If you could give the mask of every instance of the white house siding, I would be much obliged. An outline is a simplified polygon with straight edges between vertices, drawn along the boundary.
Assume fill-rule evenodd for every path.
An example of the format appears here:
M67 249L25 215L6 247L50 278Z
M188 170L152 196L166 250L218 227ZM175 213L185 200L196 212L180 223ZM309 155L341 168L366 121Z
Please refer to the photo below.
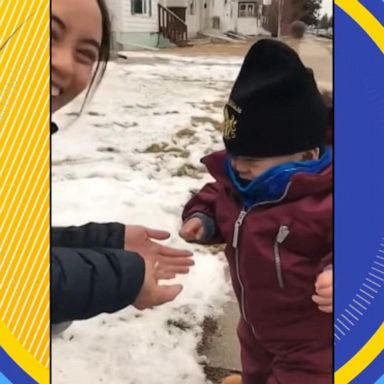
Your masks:
M200 24L200 20L198 15L191 15L187 14L186 17L186 23L188 27L188 36L189 38L193 38L197 36L197 33L201 31Z
M188 5L188 0L167 0L162 3L165 3L167 7L187 7Z
M238 18L237 21L237 32L247 35L254 35L257 33L258 29L257 19L255 18Z
M120 0L106 0L107 7L108 7L112 24L112 30L114 31L118 31L120 27L120 19L118 9L119 11L119 4Z
M138 32L140 33L145 32L152 33L158 31L158 2L166 7L187 7L188 3L188 0L164 0L160 1L156 0L151 0L152 8L151 16L147 15L132 15L131 8L131 0L108 0L108 4L110 8L115 24L115 30L122 32Z
M158 32L158 3L156 0L152 0L152 11L151 16L147 15L132 15L131 10L131 0L119 0L120 4L120 19L121 17L120 30L122 32L148 32L146 33L154 32Z
M151 16L147 15L132 15L131 10L131 0L107 0L107 4L110 11L112 22L112 29L117 32L158 32L158 0L152 0L152 12Z
M151 15L132 15L131 8L131 0L107 0L107 4L110 10L112 19L115 45L117 45L117 49L133 49L138 48L141 46L147 46L151 47L168 45L167 41L158 35L159 26L158 25L158 0L152 0ZM164 4L164 0L159 2Z
M186 5L187 9L186 14L186 22L188 29L188 38L192 38L196 37L197 33L201 31L200 18L200 4L201 0L187 0L187 4ZM192 3L193 5L193 11L191 8Z
M253 35L257 34L259 30L259 26L260 22L257 16L258 16L261 3L261 1L255 0L236 0L236 11L234 15L235 21L235 30L240 33L248 35ZM256 13L255 17L239 17L239 3L243 3L241 2L251 3L255 4Z
M219 30L224 32L229 30L233 30L235 26L235 21L237 10L236 3L232 0L211 0L212 8L211 18L216 17L220 18L220 26ZM214 25L212 23L211 27ZM210 22L213 23L213 20Z
M195 36L197 32L207 30L212 30L214 25L214 18L219 18L219 26L218 30L221 32L225 32L231 30L236 30L238 15L238 0L195 0L195 8L194 15L191 15L187 7L187 23L190 37ZM190 2L194 0L188 0L188 6L189 8ZM245 30L249 30L249 28L245 28Z
M196 37L198 32L206 30L212 30L214 17L219 19L219 31L224 32L230 30L235 30L244 34L255 34L257 31L257 17L252 18L238 17L238 0L152 0L152 9L151 16L147 15L132 15L131 10L131 0L106 0L110 9L113 26L113 30L114 40L117 45L117 49L132 49L136 46L161 46L168 45L168 41L158 35L158 2L166 7L186 7L186 21L188 28L188 34L189 38ZM192 1L194 4L193 14L191 14L191 5ZM257 0L247 0L250 2L257 2Z

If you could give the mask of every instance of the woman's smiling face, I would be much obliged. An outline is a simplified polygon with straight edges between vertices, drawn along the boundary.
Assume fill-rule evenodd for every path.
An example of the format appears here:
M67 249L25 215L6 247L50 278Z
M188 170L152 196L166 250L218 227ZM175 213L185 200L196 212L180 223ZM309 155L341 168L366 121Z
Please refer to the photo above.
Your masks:
M51 32L52 50L51 56L52 70L52 88L51 92L52 102L52 111L55 112L71 101L85 89L91 81L94 71L95 66L99 59L100 49L102 38L102 15L98 4L96 0L52 0L52 28Z

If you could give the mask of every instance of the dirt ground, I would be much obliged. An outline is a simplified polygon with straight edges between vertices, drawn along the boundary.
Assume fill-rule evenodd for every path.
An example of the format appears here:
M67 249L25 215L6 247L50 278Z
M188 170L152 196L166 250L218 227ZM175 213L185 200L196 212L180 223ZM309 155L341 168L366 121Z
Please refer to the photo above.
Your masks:
M161 49L161 53L168 54L174 54L188 56L245 56L249 49L254 43L263 37L255 37L247 41L229 42L213 43L206 39L191 40L193 46L171 48ZM310 36L305 39L314 39L326 48L331 54L333 43L331 39L319 38ZM290 44L289 39L282 39L285 43Z
M192 41L193 46L184 47L168 48L160 50L162 53L173 54L178 54L188 56L242 56L246 54L252 44L258 40L255 37L254 39L247 41L236 43L222 42L224 43L207 43L198 41L194 42Z

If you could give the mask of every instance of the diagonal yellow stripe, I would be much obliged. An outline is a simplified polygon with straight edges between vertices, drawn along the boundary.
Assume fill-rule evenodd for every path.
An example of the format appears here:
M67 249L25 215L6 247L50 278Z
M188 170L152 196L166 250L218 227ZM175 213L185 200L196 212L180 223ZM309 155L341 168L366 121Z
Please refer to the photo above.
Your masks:
M345 384L349 383L365 370L368 365L372 363L375 358L383 351L384 339L384 323L379 328L366 344L348 362L336 371L335 376L335 384ZM362 4L355 0L335 0L335 4L337 5L353 19L368 35L375 43L384 54L384 27Z
M384 27L360 2L356 0L335 0L335 4L337 5L345 12L364 30L380 49L384 55Z
M344 365L336 371L335 376L335 384L348 384L367 368L383 350L384 342L384 322L378 329L365 345L361 348L357 354L353 357Z
M0 157L2 166L0 186L1 190L0 235L1 249L0 272L0 344L15 361L20 366L39 383L49 384L49 228L50 222L49 211L50 207L49 188L50 175L49 164L49 138L50 134L49 111L49 29L50 23L49 0L13 0L0 3L0 46L4 46L0 53Z
M3 221L7 223L7 230L4 231L3 238L5 243L14 244L16 240L16 233L19 237L23 237L25 231L28 227L25 221L34 219L30 216L26 218L28 214L21 204L22 203L26 204L32 210L34 210L34 205L37 204L37 197L34 190L42 187L39 186L46 184L46 180L40 178L43 176L46 178L46 173L42 167L38 167L40 162L41 164L44 153L43 139L45 135L43 130L41 130L41 134L37 137L36 142L37 146L42 145L42 149L33 157L34 165L30 161L20 179L24 181L24 177L28 177L22 191L17 190L13 190L13 198L7 200L10 208L7 213L4 213ZM16 268L12 265L14 275L8 276L8 272L11 270L9 265L4 267L3 278L14 282L15 274L15 270L17 270L17 266L22 262L22 258L18 258ZM25 250L24 244L20 241L18 241L17 246ZM7 220L7 217L12 208L13 217ZM8 287L3 294L2 301L7 297L7 293ZM11 229L11 236L8 242L8 234ZM18 172L12 172L17 178ZM19 249L16 247L15 252L19 253ZM22 210L19 216L17 212ZM29 173L26 175L26 170Z
M6 351L9 355L13 357L16 362L22 367L40 384L50 384L49 375L49 371L43 365L24 349L16 338L12 334L0 319L0 345L7 345Z
M33 292L33 288L36 281L34 277L38 275L38 271L42 268L43 264L38 262L37 258L34 259L28 271L25 265L21 273L22 275L26 274L24 287L20 285L20 279L16 282L12 282L14 285L14 290L20 292L19 297L8 320L9 325L11 330L16 332L16 329L21 319L20 316L17 321L14 317L17 313L16 309L19 308L20 301L24 300L24 303L21 308L23 313L27 305L31 303L29 299ZM40 254L41 249L44 245L44 237L45 235L44 226L40 225L33 243L31 244L30 251L31 254ZM49 201L49 196L47 196L42 200L43 202L35 216L37 221L38 219L42 224L47 211L44 208L45 203ZM24 293L25 289L27 292Z
M36 62L33 68L33 73L29 67L28 69L31 73L31 78L25 76L17 91L24 94L18 105L19 109L15 110L17 116L22 113L25 118L21 122L22 126L27 118L31 118L28 112L23 109L27 104L32 105L31 100L36 100L31 98L31 93L36 93L36 89L41 85L34 80L39 75L41 77L45 73L41 71L44 66L44 62L43 60L44 56L40 56L40 60ZM25 37L29 40L28 49L25 49L26 41L24 41L22 47L19 51L18 55L25 55L33 59L36 54L41 48L44 41L36 35L34 36L29 34ZM8 149L8 155L5 160L10 156L14 148L7 146L7 141L5 141L5 145ZM23 133L25 135L26 131L18 129L13 134L19 134ZM37 29L40 29L43 21L41 19ZM13 132L9 130L8 140ZM17 145L16 148L20 148L23 146ZM7 126L7 120L3 123ZM19 140L15 143L19 144ZM10 120L11 116L8 117Z
M42 176L46 178L46 173L43 168L36 167L36 164L42 163L44 152L42 149L34 158L35 162L35 167L32 168L32 172L27 173L28 179L26 181L24 190L19 193L17 201L12 199L10 203L13 208L14 215L19 218L16 223L10 222L7 223L8 230L12 228L13 235L10 244L15 244L14 252L22 256L22 252L29 252L29 249L24 241L32 241L33 239L28 239L29 233L25 233L27 228L29 232L39 225L33 216L40 203L40 209L45 205L41 205L40 195L44 190L40 187L48 182L42 178ZM20 272L20 268L22 268L23 257L19 257L16 263L16 266L13 266L13 274L8 276L6 268L4 274L4 279L8 278L9 281L14 282L21 277L22 273L17 276L16 271ZM10 288L9 284L3 293L3 300L9 300L8 306L5 306L4 312L4 316L7 316L8 312L9 303L13 301L14 292L9 292ZM18 202L22 202L29 207L29 211L27 213L20 203L17 205ZM41 142L41 140L39 137L36 143L38 146ZM18 233L18 238L17 240L13 234ZM36 183L31 185L30 182L33 179ZM20 180L24 180L26 176L24 173L23 176ZM49 160L46 156L44 160L48 161ZM28 190L28 195L23 193ZM29 163L26 169L30 169ZM7 239L6 234L3 239ZM26 268L25 263L23 268Z

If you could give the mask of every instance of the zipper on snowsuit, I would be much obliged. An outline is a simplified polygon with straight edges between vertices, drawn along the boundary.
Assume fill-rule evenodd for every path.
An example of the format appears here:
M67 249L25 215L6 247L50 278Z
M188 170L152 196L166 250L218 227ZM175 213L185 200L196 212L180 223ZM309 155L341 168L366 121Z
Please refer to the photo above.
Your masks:
M237 277L240 287L241 292L240 293L241 298L240 303L240 311L243 318L246 322L251 328L255 337L258 338L255 330L252 324L248 321L245 309L245 293L244 286L242 282L240 274L239 257L239 251L238 246L241 227L246 215L254 208L260 206L273 203L277 203L283 200L286 196L288 192L291 185L291 181L287 186L283 195L279 199L272 201L267 201L256 204L247 209L243 208L242 209L235 223L234 228L234 232L232 245L235 250L236 266L236 271Z
M239 238L240 228L245 217L247 213L246 209L242 209L235 223L233 239L233 248L235 249L236 269L237 276L239 284L240 284L241 292L241 298L240 307L242 315L245 321L247 321L246 315L245 312L245 298L244 287L240 277L239 259L238 250L238 244Z
M274 251L275 265L277 278L279 286L282 290L285 287L283 278L281 265L280 246L284 241L290 233L289 228L285 225L281 225L275 240L274 247Z

